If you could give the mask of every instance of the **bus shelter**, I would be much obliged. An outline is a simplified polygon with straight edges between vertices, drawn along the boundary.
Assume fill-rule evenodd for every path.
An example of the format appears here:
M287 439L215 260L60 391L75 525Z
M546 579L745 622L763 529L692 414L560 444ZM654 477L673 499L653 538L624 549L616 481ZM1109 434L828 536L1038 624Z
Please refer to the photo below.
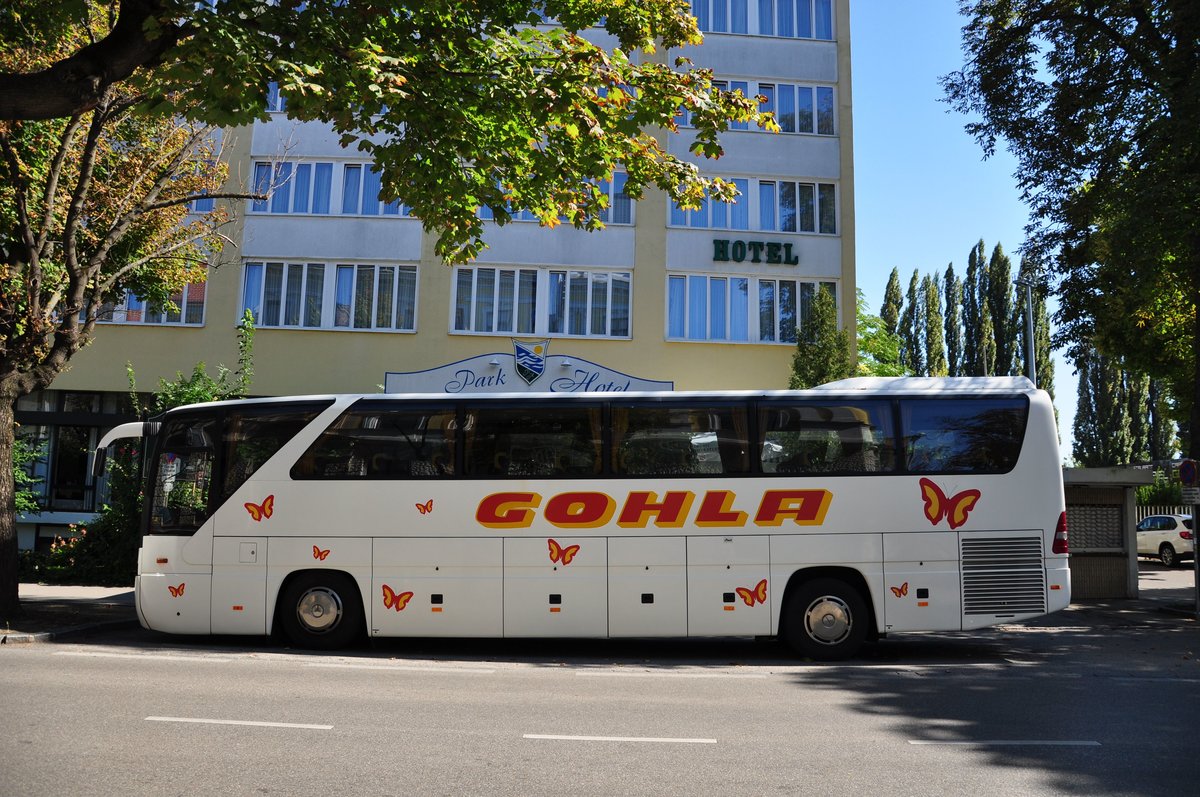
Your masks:
M1138 569L1136 539L1136 486L1152 483L1153 474L1150 468L1113 467L1109 468L1067 468L1063 471L1071 557L1072 599L1138 598Z

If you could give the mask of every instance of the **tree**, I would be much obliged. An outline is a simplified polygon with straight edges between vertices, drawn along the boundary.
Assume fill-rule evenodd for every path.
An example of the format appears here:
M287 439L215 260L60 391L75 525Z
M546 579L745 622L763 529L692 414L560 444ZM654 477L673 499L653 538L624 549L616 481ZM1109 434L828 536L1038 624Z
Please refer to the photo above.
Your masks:
M635 0L616 4L584 0L432 0L365 3L343 0L224 0L213 4L182 0L121 0L115 24L103 16L109 9L97 0L14 0L0 16L0 43L35 52L79 27L79 19L89 13L94 28L108 28L95 42L82 38L52 58L8 65L0 74L0 119L57 118L97 106L109 88L130 84L145 94L149 109L221 125L241 124L264 116L266 87L277 84L292 119L329 123L344 142L369 154L381 172L383 200L400 200L438 237L436 253L455 263L471 259L483 248L480 207L490 208L496 223L505 224L516 211L529 210L549 227L564 219L578 228L598 229L608 194L597 185L621 165L627 174L626 194L637 200L649 184L660 187L686 209L698 208L706 195L727 202L736 194L731 181L701 178L696 164L670 154L654 134L675 129L680 110L688 116L693 154L720 157L717 135L733 119L778 129L753 98L713 88L711 71L694 69L687 60L650 57L658 46L673 50L702 40L687 4L672 0ZM610 52L579 35L595 25L603 28L619 46Z
M969 251L967 269L962 285L963 328L964 338L962 363L960 373L965 376L978 376L984 373L981 354L982 330L982 314L985 309L981 306L979 288L984 255L984 243L982 239Z
M879 317L870 313L863 291L859 289L857 293L856 311L857 357L856 376L903 376L906 372L900 361L900 342L895 333L888 332L885 322Z
M943 319L940 295L936 279L927 274L922 280L921 291L921 303L924 310L925 352L926 375L931 376L947 376L947 365L943 334Z
M975 118L966 127L990 156L1001 138L1018 161L1016 179L1033 217L1024 253L1056 269L1059 279L1058 339L1078 360L1089 345L1167 382L1190 420L1187 451L1200 455L1200 322L1195 311L1200 300L1200 228L1194 220L1200 199L1200 69L1196 69L1196 43L1200 38L1200 7L1176 0L1101 0L1085 3L1056 0L964 0L959 7L969 20L963 30L964 68L942 79L951 106Z
M797 349L793 357L792 373L789 382L790 389L802 389L849 377L852 373L850 345L847 330L838 328L836 300L831 292L822 285L813 300L810 313L797 339Z
M1153 462L1160 462L1174 458L1178 445L1175 424L1171 418L1171 413L1165 389L1160 380L1150 379L1148 402L1150 416L1149 459Z
M1124 371L1113 361L1097 352L1076 360L1079 383L1078 402L1073 431L1074 440L1073 457L1078 465L1084 467L1102 467L1128 464L1132 450L1130 434L1126 384Z
M987 267L987 285L986 300L991 320L995 354L994 374L1003 376L1012 375L1016 357L1017 327L1015 322L1011 262L1003 250L1001 244L996 243Z
M1055 395L1054 380L1054 362L1052 357L1050 323L1046 300L1046 287L1042 285L1033 262L1022 257L1018 271L1019 282L1032 282L1034 333L1034 361L1038 387L1048 392L1053 400ZM1016 292L1016 303L1014 309L1018 344L1016 356L1021 366L1020 373L1028 374L1028 332L1026 320L1026 290L1022 288Z
M901 291L898 267L893 267L887 283L879 316L883 324L883 330L890 335L898 334L900 316L903 303L903 296Z
M732 182L701 177L695 162L671 155L660 140L682 110L689 118L692 154L715 157L722 153L716 137L733 119L778 129L752 98L713 89L710 72L649 57L656 45L672 49L700 40L694 18L676 0L638 0L617 4L580 0L389 3L368 4L343 0L226 0L213 4L179 0L122 0L117 7L91 0L13 0L0 8L0 121L0 175L0 618L18 610L12 467L12 411L18 397L48 386L92 335L106 305L129 291L162 306L186 283L203 279L204 264L220 250L223 210L188 217L187 206L198 197L225 197L219 140L208 125L244 123L264 115L266 85L277 82L295 119L323 121L374 159L382 174L384 200L401 199L438 237L437 252L448 261L466 261L482 248L482 206L501 224L528 209L550 227L564 219L579 228L598 229L608 198L601 185L620 166L628 176L624 193L636 199L652 184L685 209L734 198ZM578 33L599 22L620 45L612 53L590 43ZM542 12L562 24L538 28Z
M923 340L924 314L920 307L919 273L915 268L909 284L904 308L897 333L901 343L900 355L903 366L913 375L923 375L925 366L923 352Z
M952 261L947 267L944 277L945 307L944 323L947 367L947 375L958 376L962 375L961 365L963 356L963 335L961 323L962 284L954 272Z

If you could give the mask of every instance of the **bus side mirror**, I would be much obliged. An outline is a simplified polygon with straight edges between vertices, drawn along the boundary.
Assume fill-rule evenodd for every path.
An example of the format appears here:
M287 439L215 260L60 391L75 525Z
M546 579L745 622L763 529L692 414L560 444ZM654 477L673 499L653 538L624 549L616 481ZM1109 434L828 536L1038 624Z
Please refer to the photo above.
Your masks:
M106 460L107 448L96 448L95 455L93 460L92 473L94 478L99 479L103 476Z

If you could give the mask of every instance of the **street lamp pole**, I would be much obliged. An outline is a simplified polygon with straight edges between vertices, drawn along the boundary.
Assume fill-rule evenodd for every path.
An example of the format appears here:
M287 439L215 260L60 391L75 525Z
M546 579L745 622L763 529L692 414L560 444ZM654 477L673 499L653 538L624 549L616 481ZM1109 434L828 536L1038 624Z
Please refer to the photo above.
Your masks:
M1014 280L1014 285L1025 288L1026 302L1025 312L1026 322L1026 353L1027 375L1036 388L1037 381L1034 332L1032 280L1027 278Z

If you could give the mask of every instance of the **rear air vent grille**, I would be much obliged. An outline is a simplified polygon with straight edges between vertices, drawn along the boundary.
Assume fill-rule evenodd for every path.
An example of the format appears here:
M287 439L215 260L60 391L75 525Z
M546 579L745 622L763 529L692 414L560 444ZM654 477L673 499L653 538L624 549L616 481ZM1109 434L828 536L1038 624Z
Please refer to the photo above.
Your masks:
M962 571L963 609L965 615L1007 616L1045 612L1045 574L1043 546L1041 536L1013 538L971 538L962 540Z

